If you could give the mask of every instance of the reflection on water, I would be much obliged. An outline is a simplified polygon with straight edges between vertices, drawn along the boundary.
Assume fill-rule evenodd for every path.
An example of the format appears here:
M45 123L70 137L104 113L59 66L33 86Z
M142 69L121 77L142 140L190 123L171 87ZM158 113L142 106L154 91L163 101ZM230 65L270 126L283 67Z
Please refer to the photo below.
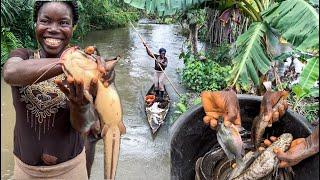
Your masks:
M159 129L156 137L153 139L142 107L143 97L152 83L154 61L148 55L137 34L132 28L120 28L118 29L92 32L85 39L82 46L91 45L96 45L103 57L114 57L120 54L122 58L116 67L116 84L121 100L123 106L124 122L127 129L126 134L122 136L120 154L116 179L121 180L141 180L146 179L163 180L170 179L169 137L168 126L171 125L167 122ZM136 28L143 37L154 53L158 53L158 49L162 47L167 48L168 66L166 72L179 92L184 92L183 88L179 83L179 79L175 68L181 68L184 64L178 58L184 38L178 35L178 26L171 25L143 24L137 24ZM12 173L13 163L12 150L14 114L12 103L10 88L1 80L1 105L2 109L1 118L1 169L2 179L6 179ZM101 140L97 145L95 159L92 170L92 175L91 179L96 180L103 179L103 144ZM178 97L171 86L166 82L168 91L172 101L176 101ZM173 111L171 110L168 115L168 121Z

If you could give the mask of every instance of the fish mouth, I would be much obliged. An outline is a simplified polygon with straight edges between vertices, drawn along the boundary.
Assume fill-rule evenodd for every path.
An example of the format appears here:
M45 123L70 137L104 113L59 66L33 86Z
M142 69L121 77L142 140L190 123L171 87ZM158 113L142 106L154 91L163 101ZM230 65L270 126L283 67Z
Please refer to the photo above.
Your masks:
M52 48L56 48L60 46L61 46L63 41L61 39L53 38L44 38L44 42L46 45L47 46Z

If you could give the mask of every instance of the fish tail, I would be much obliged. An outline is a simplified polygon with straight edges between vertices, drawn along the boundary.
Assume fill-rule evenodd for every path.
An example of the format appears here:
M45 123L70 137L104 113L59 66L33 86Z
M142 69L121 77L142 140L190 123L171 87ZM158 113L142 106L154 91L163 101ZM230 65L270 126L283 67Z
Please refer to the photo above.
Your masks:
M115 178L116 169L119 155L120 147L120 134L121 134L120 130L118 126L110 127L109 128L106 124L103 128L102 132L104 143L104 179L110 180L114 180Z

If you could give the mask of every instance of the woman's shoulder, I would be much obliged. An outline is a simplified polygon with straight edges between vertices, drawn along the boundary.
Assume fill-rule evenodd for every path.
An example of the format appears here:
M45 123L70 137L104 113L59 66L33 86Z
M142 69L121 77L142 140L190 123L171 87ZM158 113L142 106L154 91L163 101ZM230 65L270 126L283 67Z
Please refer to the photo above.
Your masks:
M32 55L33 57L34 52L33 50L26 48L19 48L12 50L9 55L9 58L14 57L19 57L23 59L24 60L29 59Z

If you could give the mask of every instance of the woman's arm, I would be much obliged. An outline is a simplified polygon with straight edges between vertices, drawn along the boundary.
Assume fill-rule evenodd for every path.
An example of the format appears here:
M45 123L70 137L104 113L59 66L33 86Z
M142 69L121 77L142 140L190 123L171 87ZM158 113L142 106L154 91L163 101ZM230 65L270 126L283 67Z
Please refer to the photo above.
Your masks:
M3 74L5 82L6 82L12 86L16 86L29 85L33 83L46 71L59 61L59 58L50 58L34 59L24 60L20 57L12 57L8 59L4 66L3 73ZM51 78L60 74L63 72L60 64L56 64L53 68L46 73L38 82Z
M166 69L168 62L167 58L166 57L163 62L161 63Z

